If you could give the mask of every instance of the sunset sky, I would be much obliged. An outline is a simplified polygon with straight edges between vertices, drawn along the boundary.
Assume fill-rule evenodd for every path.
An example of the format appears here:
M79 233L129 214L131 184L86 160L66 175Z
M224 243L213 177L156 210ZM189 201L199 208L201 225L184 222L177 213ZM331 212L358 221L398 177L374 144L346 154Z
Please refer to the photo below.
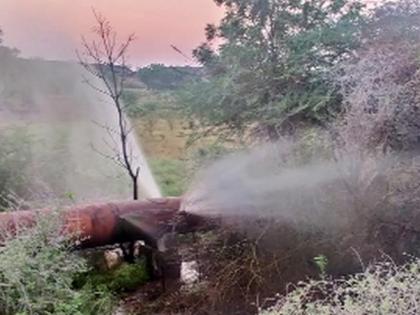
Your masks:
M79 47L81 35L90 33L94 20L90 9L94 8L108 18L120 36L124 36L132 32L136 33L136 40L130 50L130 63L134 66L146 65L152 63L181 64L191 63L170 48L171 43L188 53L204 40L204 26L210 22L216 22L222 17L222 10L214 4L213 0L42 0L0 0L0 27L4 32L5 44L20 49L23 56L50 59L75 59L75 50Z

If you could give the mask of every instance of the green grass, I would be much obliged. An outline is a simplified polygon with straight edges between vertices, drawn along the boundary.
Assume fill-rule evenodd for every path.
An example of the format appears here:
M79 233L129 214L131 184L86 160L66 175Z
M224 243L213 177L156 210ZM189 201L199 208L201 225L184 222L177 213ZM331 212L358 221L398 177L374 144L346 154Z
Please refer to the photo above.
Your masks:
M144 284L150 279L146 269L144 260L140 260L133 264L124 263L114 269L108 270L102 270L94 269L86 273L80 274L75 281L75 287L80 288L89 288L95 291L100 291L102 290L111 292L115 294L132 291Z
M150 166L158 184L159 185L164 196L178 196L182 195L185 191L188 182L185 162L181 160L171 159L150 159Z

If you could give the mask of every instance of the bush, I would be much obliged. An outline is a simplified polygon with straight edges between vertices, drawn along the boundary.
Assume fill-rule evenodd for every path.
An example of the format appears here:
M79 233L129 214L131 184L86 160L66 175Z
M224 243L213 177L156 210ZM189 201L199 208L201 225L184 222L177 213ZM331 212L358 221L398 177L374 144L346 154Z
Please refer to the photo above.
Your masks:
M275 306L268 310L261 311L259 315L321 315L332 314L336 315L353 314L402 314L419 314L420 308L417 302L420 298L420 259L399 268L391 262L383 263L372 266L362 273L352 276L347 279L311 281L299 284L293 291L280 299Z
M29 190L26 184L25 179L26 173L31 160L31 152L30 148L29 137L25 130L20 128L11 128L2 131L0 135L0 211L13 207L15 199L24 198L28 191Z
M3 245L0 249L0 313L7 315L18 314L22 315L31 314L58 314L62 315L87 314L110 314L112 309L112 302L111 295L105 290L96 291L92 288L85 287L79 290L74 289L73 282L77 275L88 270L88 267L85 260L72 251L72 242L61 235L57 229L60 225L56 214L51 214L47 217L39 219L36 227L29 229L20 229L18 236L6 235Z
M87 288L104 288L106 291L118 293L122 293L132 291L136 289L149 280L149 275L148 275L144 260L140 260L133 264L124 263L116 268L111 270L93 270L87 273L81 274L76 281L76 287Z

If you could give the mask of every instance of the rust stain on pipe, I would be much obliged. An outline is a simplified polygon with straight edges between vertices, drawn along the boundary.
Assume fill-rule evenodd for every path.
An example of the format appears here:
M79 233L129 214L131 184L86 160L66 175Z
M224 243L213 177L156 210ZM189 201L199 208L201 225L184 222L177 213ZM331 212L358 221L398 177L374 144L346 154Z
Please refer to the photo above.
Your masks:
M157 239L166 231L170 228L172 222L179 211L181 202L181 198L162 198L140 201L114 202L73 207L63 209L62 213L63 217L63 229L64 233L77 234L80 238L82 247L95 247L100 246L138 239L144 239L148 237L152 239ZM53 211L50 209L42 209L40 210L29 210L4 213L0 213L0 232L5 231L9 233L15 233L21 227L30 227L34 225L39 215L44 216ZM137 222L140 222L141 229L132 229L128 232L126 228L126 217L135 216Z

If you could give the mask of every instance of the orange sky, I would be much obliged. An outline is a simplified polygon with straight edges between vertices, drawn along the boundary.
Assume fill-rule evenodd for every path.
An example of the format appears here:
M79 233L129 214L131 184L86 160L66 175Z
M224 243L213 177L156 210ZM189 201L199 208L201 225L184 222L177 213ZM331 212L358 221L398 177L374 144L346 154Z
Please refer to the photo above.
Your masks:
M222 15L222 10L214 4L213 0L0 0L0 27L4 32L5 45L18 47L24 56L39 57L50 59L75 59L75 50L79 46L81 34L88 34L93 24L93 19L91 9L93 7L107 17L121 36L132 32L136 33L137 38L130 50L130 63L135 66L153 63L180 64L189 63L169 47L173 44L188 53L204 40L204 26L210 22L217 22Z

